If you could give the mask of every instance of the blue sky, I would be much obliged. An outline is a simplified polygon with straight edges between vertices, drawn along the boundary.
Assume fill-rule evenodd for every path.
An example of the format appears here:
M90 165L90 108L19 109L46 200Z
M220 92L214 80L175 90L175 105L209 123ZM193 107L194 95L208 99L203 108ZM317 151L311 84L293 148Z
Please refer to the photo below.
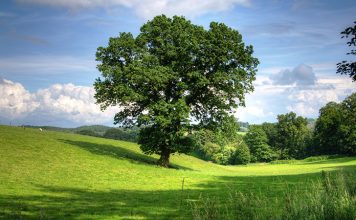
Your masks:
M96 69L95 54L97 47L106 45L109 37L115 37L121 32L130 32L137 34L141 25L156 15L162 14L173 15L183 15L194 23L207 28L211 21L223 22L241 33L245 42L254 46L256 56L260 61L254 93L247 95L246 108L239 108L235 114L240 120L255 123L267 121L275 121L277 115L293 111L302 116L316 118L320 107L331 101L340 102L347 96L356 91L356 84L346 77L335 74L338 61L352 58L345 55L349 50L344 39L340 39L340 33L344 28L352 25L355 20L356 2L351 0L327 0L227 0L223 1L213 0L141 0L79 0L75 1L61 0L20 0L8 1L0 1L0 124L20 124L53 125L69 127L86 124L103 124L112 125L113 115L119 108L114 106L103 113L94 103L92 83L100 74Z

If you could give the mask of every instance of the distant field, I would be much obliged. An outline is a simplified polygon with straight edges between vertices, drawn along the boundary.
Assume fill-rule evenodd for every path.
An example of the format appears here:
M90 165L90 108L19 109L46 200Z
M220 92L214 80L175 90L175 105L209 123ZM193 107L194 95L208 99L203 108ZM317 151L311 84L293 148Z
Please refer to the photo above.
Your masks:
M245 166L222 166L211 163L186 155L173 155L171 162L175 168L169 169L158 167L153 164L158 156L149 156L142 154L137 144L126 142L51 131L41 131L35 129L0 126L0 218L89 219L192 219L191 206L196 201L203 197L218 198L222 201L236 191L261 195L268 197L271 201L269 206L275 207L276 212L280 211L282 202L281 198L287 188L297 190L302 193L321 177L321 171L331 171L342 169L356 171L356 157L350 157L331 159L296 161L290 164L285 163L275 164L253 164ZM182 182L184 178L184 185L182 191Z

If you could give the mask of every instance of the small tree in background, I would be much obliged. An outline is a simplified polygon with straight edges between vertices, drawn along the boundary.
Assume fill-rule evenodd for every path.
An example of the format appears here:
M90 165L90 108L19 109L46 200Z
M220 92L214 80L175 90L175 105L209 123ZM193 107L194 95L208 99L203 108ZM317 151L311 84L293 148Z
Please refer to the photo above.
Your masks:
M243 164L243 165L247 164L251 161L251 157L250 150L247 145L243 142L240 143L240 144L236 146L236 149L234 155L232 157L232 164Z
M314 133L315 145L316 150L315 151L316 154L339 154L341 149L340 136L339 132L342 121L341 109L340 105L334 102L329 102L323 107L319 111L320 115L316 122Z
M267 136L268 142L267 140L267 144L273 148L274 149L276 149L277 143L277 134L276 123L272 123L264 122L263 124L262 122L261 128L263 129Z
M252 46L245 46L238 31L232 29L221 23L211 22L209 31L200 26L194 25L183 17L175 16L171 19L163 15L154 18L142 26L136 38L130 33L121 33L118 37L109 39L108 47L99 47L96 54L97 61L99 61L98 70L102 73L102 77L96 80L94 86L96 91L95 98L102 109L112 106L120 106L121 111L115 115L114 122L128 126L137 125L146 125L141 130L139 136L139 144L144 153L151 154L155 153L160 155L158 165L168 167L170 155L176 152L183 153L190 152L194 143L188 134L192 131L191 118L198 122L200 127L216 127L227 117L232 109L245 104L245 93L253 91L252 83L255 79L256 69L259 62L252 56L253 50Z
M264 162L268 162L273 160L277 158L275 153L267 143L268 141L267 135L261 127L262 126L255 125L251 125L248 132L247 133L244 137L244 141L248 146L250 150L251 154L251 162L257 162L255 161Z
M343 61L337 64L337 73L342 74L348 75L354 80L352 81L356 81L356 62L354 61ZM347 45L351 47L355 47L356 45L356 20L354 23L355 25L350 27L348 27L343 31L341 32L342 38L349 38L350 36L350 40L347 43ZM356 50L351 49L351 51L346 55L356 55Z
M314 135L315 145L316 149L315 150L316 154L343 154L356 155L356 93L354 93L346 98L343 102L339 104L334 102L330 102L320 109L320 114L316 122L315 127Z
M290 113L278 115L277 117L278 121L276 125L277 135L277 139L276 143L277 147L281 152L281 159L297 158L301 158L305 156L305 153L308 146L306 145L309 143L308 139L310 136L310 131L307 126L307 119L300 116L297 117L296 113L290 111Z

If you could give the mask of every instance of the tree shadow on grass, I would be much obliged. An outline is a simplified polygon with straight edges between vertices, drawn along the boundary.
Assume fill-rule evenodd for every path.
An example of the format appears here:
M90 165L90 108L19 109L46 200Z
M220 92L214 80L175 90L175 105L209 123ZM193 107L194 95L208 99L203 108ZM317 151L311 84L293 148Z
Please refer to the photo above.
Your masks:
M44 186L36 186L37 189L41 191L41 195L25 195L19 196L5 195L1 195L0 200L0 219L34 219L107 219L111 218L128 219L165 219L180 218L187 213L182 212L183 206L181 206L180 201L177 197L178 191L150 191L128 190L115 190L103 191L66 187ZM187 215L184 219L190 219Z
M189 183L189 178L184 187L184 191L179 188L172 190L139 190L117 189L94 189L45 185L33 185L34 191L33 195L2 195L0 192L0 218L9 219L107 219L111 218L128 219L192 219L192 206L194 202L204 198L210 198L217 202L217 206L224 207L233 193L239 192L256 195L262 198L267 198L268 204L266 205L272 214L276 211L283 209L285 193L287 190L297 193L307 193L311 182L319 180L322 176L321 172L315 173L293 175L275 176L244 176L240 177L236 176L230 177L224 176L216 177L204 183ZM356 166L348 166L346 167L354 170ZM259 207L263 209L267 207Z
M141 154L123 147L111 145L103 144L91 143L93 142L78 141L59 139L59 141L63 142L63 143L72 145L88 151L94 154L105 156L109 156L118 159L125 159L131 162L131 163L156 165L158 160L154 158L144 154ZM193 169L189 168L175 164L171 163L169 167L175 169L191 170Z

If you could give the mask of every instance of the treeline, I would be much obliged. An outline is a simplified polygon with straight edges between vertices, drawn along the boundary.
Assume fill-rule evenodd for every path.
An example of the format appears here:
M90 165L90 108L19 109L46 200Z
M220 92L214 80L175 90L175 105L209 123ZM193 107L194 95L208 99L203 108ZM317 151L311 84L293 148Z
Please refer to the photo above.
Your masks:
M100 125L96 125L82 126L75 128L63 128L51 126L35 126L25 125L24 127L36 128L40 128L44 130L58 131L63 132L73 133L90 136L106 138L111 139L128 141L135 142L138 140L139 128L135 127L129 128L116 128Z
M238 135L239 124L232 118L224 122L221 127L215 131L211 130L201 130L193 134L197 144L196 149L193 154L203 159L212 161L221 164L246 164L250 162L268 162L281 159L300 159L316 155L332 155L336 154L347 155L356 155L356 92L348 97L341 103L330 102L320 110L320 114L317 120L315 121L299 116L292 112L285 114L277 115L277 123L264 123L260 125L249 125L246 135Z
M90 129L82 129L75 132L76 133L83 135L85 135L99 137L111 139L128 141L133 142L137 142L138 139L139 129L135 127L133 128L109 128L107 129L101 134Z

